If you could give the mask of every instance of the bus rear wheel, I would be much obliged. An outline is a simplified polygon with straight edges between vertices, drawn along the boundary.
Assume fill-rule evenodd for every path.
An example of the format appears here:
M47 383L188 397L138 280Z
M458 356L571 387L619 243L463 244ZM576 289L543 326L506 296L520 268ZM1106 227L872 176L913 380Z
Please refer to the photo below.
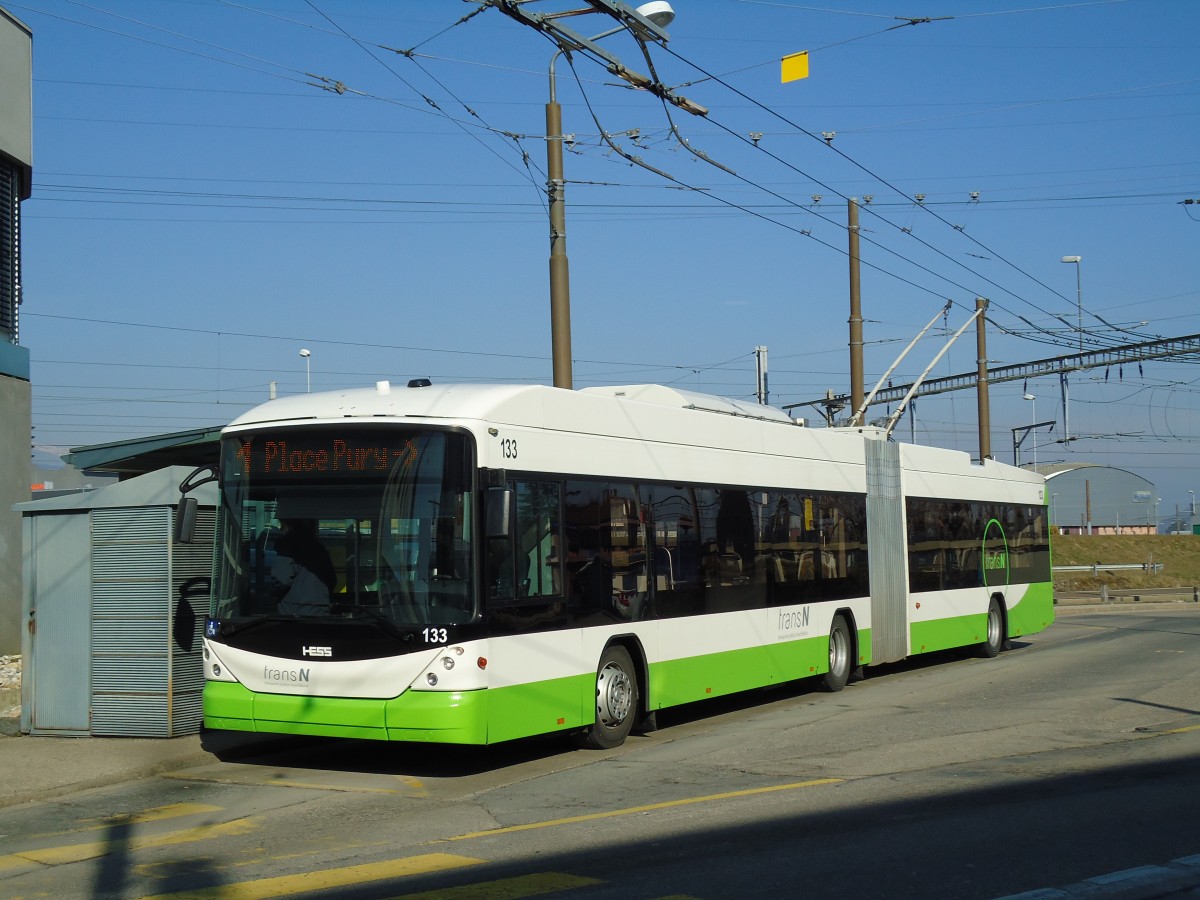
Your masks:
M596 718L594 723L579 736L579 745L589 749L610 749L620 746L629 734L637 716L639 702L638 683L632 659L628 651L622 646L611 646L606 649L599 662L596 679Z
M1005 646L1005 632L1003 611L999 600L994 596L990 601L988 610L986 628L986 639L976 646L978 655L984 658L995 658Z
M849 627L845 618L841 614L834 616L829 637L829 669L822 677L820 684L822 689L829 692L841 691L849 681L852 668L852 644Z

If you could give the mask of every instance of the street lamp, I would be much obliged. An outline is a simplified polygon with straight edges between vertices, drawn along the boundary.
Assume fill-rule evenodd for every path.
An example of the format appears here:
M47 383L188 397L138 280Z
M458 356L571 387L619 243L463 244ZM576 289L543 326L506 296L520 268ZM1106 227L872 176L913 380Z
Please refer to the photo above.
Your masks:
M1193 489L1188 491L1190 499L1189 530L1193 534L1195 530L1195 493Z
M306 370L306 391L311 394L311 380L310 361L311 353L307 348L303 348L299 351L299 355L305 360Z
M1032 403L1031 412L1031 430L1034 438L1032 450L1033 450L1033 467L1036 471L1037 466L1036 439L1036 432L1035 430L1037 421L1036 412L1036 396L1027 392L1023 394L1023 399Z
M549 98L546 105L547 191L549 200L550 254L549 264L553 379L554 386L569 389L573 388L570 325L569 273L566 242L563 154L564 139L560 106L557 102L555 64L559 56L571 48L563 46L552 55L549 66ZM660 28L664 28L674 20L675 14L667 0L655 0L637 7L636 12ZM623 25L586 39L590 42L628 29Z
M1082 355L1083 348L1082 310L1081 289L1081 256L1075 255L1073 256L1063 256L1060 262L1075 265L1077 272L1077 323L1079 346L1079 351Z

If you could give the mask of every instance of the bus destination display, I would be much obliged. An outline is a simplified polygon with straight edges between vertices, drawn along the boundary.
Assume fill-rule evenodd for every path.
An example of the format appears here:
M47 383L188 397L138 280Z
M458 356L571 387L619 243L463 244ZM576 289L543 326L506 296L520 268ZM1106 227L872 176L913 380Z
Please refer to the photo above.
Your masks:
M408 467L415 464L419 456L419 450L414 438L397 436L394 441L387 442L320 434L310 435L292 435L285 439L237 439L236 444L237 467L246 475L351 475L372 472L388 472L397 466Z

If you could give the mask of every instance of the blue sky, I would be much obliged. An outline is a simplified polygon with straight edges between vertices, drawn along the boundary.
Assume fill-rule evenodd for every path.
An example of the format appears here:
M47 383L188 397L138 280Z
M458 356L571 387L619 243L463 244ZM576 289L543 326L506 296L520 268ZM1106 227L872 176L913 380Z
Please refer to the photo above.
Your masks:
M1076 268L1060 258L1079 254L1085 349L1200 333L1200 206L1180 202L1200 198L1200 76L1194 52L1200 5L1182 0L1036 3L866 0L817 6L782 0L678 0L667 46L649 48L658 79L710 110L707 119L673 111L677 138L658 99L629 89L582 54L557 66L565 132L575 137L565 161L575 386L656 381L734 397L754 396L754 347L769 347L772 404L795 404L848 388L846 197L873 197L862 213L862 288L868 383L949 299L955 304L944 324L953 332L987 296L992 366L1052 357L1078 346ZM544 120L550 42L499 12L459 0L244 0L22 0L4 5L34 30L34 196L24 204L22 342L33 354L35 443L51 457L63 448L223 423L269 395L305 391L307 347L313 391L364 385L381 378L550 382ZM1200 432L1194 359L1079 373L1071 378L1071 444L1057 444L1063 417L1056 378L992 387L992 450L1011 462L1012 428L1053 418L1060 426L1037 437L1037 458L1125 467L1155 482L1164 516L1200 485L1195 461ZM976 450L975 395L963 392L920 400L913 430L917 442ZM933 377L974 370L975 342L969 332L934 369ZM618 33L603 45L635 71L650 70L635 40ZM778 58L809 49L811 77L781 85ZM898 370L897 382L915 377L942 344L930 338ZM613 20L597 14L568 22L585 35L607 30ZM670 177L636 167L599 139L602 128L619 148ZM572 9L573 3L547 0L528 7L539 12Z

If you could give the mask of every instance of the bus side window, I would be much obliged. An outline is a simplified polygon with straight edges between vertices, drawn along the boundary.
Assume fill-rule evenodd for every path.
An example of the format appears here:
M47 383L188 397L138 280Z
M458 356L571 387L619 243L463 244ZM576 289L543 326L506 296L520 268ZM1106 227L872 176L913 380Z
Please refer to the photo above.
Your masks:
M488 594L490 598L505 600L561 596L562 592L560 541L560 523L561 487L557 482L519 481L512 483L509 533L493 533L488 536L487 573ZM489 530L495 532L504 531L492 525Z

